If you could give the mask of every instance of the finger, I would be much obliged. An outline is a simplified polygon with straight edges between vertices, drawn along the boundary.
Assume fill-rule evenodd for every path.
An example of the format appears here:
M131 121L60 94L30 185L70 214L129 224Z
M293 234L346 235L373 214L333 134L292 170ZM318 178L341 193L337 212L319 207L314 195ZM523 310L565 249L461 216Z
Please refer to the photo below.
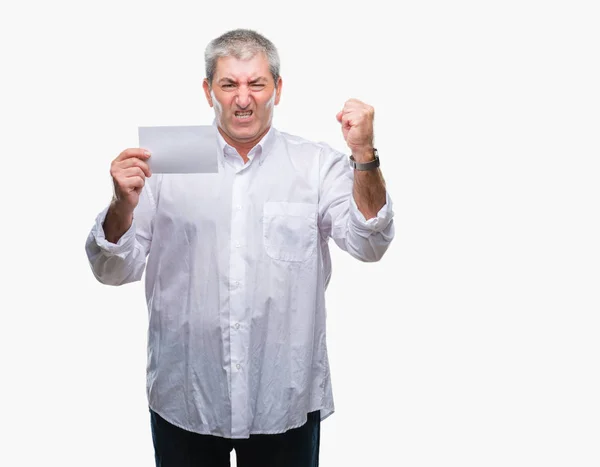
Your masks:
M348 105L353 106L355 107L358 106L362 106L366 105L365 103L359 100L354 98L351 98L346 101L347 106Z
M349 127L353 125L355 120L355 114L351 112L352 113L347 113L342 116L342 118L341 122L344 127Z
M355 99L351 99L345 102L344 108L344 112L350 112L354 111L361 112L363 111L367 113L374 114L374 108L367 104Z
M142 168L136 166L134 167L127 168L122 170L122 177L125 178L136 177L140 177L145 178L145 174Z
M354 113L359 112L360 112L361 107L357 106L350 104L346 104L343 112L345 115Z
M357 102L355 99L348 99L344 104L344 110L347 112L352 110L358 107Z
M343 115L342 120L343 122L347 122L348 124L353 126L358 125L369 122L370 118L372 121L374 114L371 107L362 107L360 108L349 111Z
M147 160L151 154L148 150L141 148L130 148L121 152L115 161L119 162L132 157L137 157L143 160Z
M131 177L125 178L122 184L122 188L125 189L142 188L145 184L145 178L141 176L133 176Z
M132 157L119 162L119 167L123 169L133 167L137 167L141 168L147 178L151 176L151 171L147 162L141 160L136 157Z

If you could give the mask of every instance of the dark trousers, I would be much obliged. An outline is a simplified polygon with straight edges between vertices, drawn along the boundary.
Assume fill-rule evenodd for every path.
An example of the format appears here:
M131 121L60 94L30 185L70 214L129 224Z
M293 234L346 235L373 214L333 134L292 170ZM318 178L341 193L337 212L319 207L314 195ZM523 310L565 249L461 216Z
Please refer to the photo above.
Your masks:
M309 412L307 422L302 426L280 434L250 435L249 439L233 439L190 432L171 424L150 409L152 434L155 453L156 467L230 467L230 454L233 448L236 452L237 467L318 467L320 436L320 411Z

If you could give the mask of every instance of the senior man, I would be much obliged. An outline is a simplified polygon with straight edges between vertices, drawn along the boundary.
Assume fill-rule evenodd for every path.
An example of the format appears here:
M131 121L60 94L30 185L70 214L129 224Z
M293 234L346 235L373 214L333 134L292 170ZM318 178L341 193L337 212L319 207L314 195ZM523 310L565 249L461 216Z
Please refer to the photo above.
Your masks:
M206 78L202 84L209 105L215 110L218 174L151 174L147 160L152 155L143 148L126 149L110 164L115 194L109 206L98 216L85 247L95 277L104 284L119 285L140 280L144 271L149 316L147 390L156 466L228 466L231 449L235 449L239 466L308 467L318 465L321 421L333 413L334 407L326 343L325 290L332 274L328 239L360 261L378 262L394 238L393 214L373 140L374 108L356 99L349 99L336 116L351 154L347 156L326 145L281 132L272 127L273 109L280 101L282 85L278 52L272 42L254 31L238 28L211 41L205 50ZM363 292L358 282L348 289Z

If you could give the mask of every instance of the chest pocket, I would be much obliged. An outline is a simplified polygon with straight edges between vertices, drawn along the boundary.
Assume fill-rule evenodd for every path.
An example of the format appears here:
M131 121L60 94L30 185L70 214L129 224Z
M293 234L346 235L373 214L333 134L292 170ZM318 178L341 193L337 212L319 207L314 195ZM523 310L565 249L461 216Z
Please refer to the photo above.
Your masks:
M317 205L309 203L271 202L264 203L263 222L264 245L266 252L272 259L291 262L304 262L315 254L317 242Z

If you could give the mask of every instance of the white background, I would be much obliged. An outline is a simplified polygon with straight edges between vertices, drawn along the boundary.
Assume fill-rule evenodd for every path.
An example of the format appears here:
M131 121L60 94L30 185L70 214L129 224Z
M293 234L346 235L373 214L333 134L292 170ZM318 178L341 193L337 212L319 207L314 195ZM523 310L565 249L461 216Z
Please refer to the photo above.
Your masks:
M73 2L58 1L3 6L0 12L1 59L2 279L0 340L1 466L153 466L153 454L145 392L146 310L141 283L115 288L96 283L85 258L84 243L96 215L111 199L109 163L123 148L136 146L138 125L209 124L213 117L201 90L204 48L211 39L234 27L250 27L268 36L278 47L282 60L283 94L273 122L279 129L346 150L335 116L350 96L364 100L376 108L376 142L394 207L397 236L382 262L365 265L334 249L332 281L328 290L328 330L336 413L322 424L321 466L578 466L600 466L600 317L599 126L600 122L599 17L596 1L418 1L384 5L383 1L295 3L271 2Z

